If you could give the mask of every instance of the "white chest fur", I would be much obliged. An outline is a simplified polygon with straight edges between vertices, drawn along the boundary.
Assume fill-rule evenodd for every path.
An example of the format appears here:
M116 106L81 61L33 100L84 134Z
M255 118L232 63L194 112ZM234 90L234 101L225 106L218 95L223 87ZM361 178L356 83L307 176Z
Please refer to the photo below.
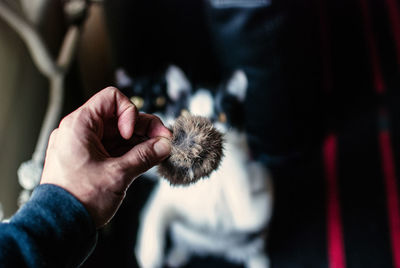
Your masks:
M249 263L253 255L263 255L263 237L248 242L246 235L259 232L266 228L271 216L273 195L270 176L264 167L260 164L250 160L245 135L234 131L228 131L226 137L225 155L219 169L211 174L210 178L202 180L188 187L171 187L167 181L161 180L152 195L148 204L144 210L137 248L137 256L140 264L144 267L161 267L164 261L163 255L166 233L168 229L172 229L172 238L178 251L183 252L187 255L194 253L199 254L214 254ZM169 260L170 264L177 265L176 257L173 253Z
M201 180L189 186L170 186L168 181L161 179L153 192L143 212L136 247L136 254L139 265L144 268L163 267L165 263L172 267L178 267L184 264L193 254L208 255L216 255L235 261L244 263L246 267L255 268L267 268L269 264L264 245L265 241L264 235L272 213L273 194L271 178L264 166L250 158L245 134L231 129L226 130L228 123L221 123L218 127L225 135L225 155L218 170L214 171L209 178ZM195 92L191 92L191 85L181 69L175 66L171 66L166 73L168 96L174 101L178 101L181 96L190 96L187 100L189 113L209 117L217 116L224 112L222 96L227 93L243 106L248 83L245 73L239 70L235 71L222 90L219 98L206 89L199 89ZM164 255L167 234L170 230L172 241L172 248L167 256ZM164 122L168 123L170 116L173 122L176 115L165 114Z

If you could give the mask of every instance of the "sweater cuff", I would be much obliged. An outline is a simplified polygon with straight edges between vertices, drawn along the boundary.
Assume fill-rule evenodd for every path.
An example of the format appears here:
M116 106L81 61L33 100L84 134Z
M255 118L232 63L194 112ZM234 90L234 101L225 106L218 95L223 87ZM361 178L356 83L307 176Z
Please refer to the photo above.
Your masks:
M93 220L83 205L71 194L62 188L51 184L43 184L36 187L30 199L18 212L12 219L10 223L14 223L23 228L37 241L38 248L37 248L48 266L61 267L75 267L84 262L94 249L97 239L97 232Z

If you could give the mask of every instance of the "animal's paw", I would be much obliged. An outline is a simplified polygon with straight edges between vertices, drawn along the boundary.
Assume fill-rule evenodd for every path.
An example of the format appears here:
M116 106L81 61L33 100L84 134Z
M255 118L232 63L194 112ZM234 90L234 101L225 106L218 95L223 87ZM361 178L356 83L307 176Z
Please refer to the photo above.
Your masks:
M270 261L268 256L264 254L258 254L249 258L246 264L246 268L269 268L270 266Z
M146 268L158 268L162 267L163 261L163 256L159 254L157 254L157 252L153 247L149 246L142 247L140 246L138 247L137 247L135 251L136 257L139 267Z
M176 247L174 247L169 253L166 259L166 262L167 266L172 268L181 267L188 263L190 257L188 252L184 249Z

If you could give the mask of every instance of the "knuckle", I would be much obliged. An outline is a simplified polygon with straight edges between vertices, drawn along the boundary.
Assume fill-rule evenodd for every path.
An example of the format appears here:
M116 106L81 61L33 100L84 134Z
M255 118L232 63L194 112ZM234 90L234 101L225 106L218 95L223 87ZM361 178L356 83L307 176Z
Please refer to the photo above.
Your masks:
M74 114L74 118L73 122L76 123L80 124L79 125L88 123L89 118L91 113L90 108L83 106L79 109L75 111L77 112Z
M111 96L115 96L118 92L117 88L110 86L108 88L107 86L104 90L105 93L111 95Z
M49 137L48 145L51 146L52 146L56 143L55 142L57 136L58 128L57 128L53 130Z
M50 135L49 140L54 140L56 137L58 132L58 128L57 128L53 130Z
M70 115L65 117L61 120L61 121L59 125L59 128L69 128L71 126L72 122L72 116Z
M53 130L50 135L50 139L54 139L56 137L58 130L58 128L57 128Z
M84 110L81 106L81 108L68 115L61 120L59 127L61 129L69 129L73 128L76 124L76 121L82 118L82 114L84 111Z

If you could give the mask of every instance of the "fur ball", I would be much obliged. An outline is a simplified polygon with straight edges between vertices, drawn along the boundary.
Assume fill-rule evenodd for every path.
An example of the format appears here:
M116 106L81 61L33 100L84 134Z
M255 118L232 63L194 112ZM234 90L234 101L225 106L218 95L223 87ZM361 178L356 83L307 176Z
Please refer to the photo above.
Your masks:
M214 170L218 168L223 156L223 134L220 133L207 118L199 116L193 116L188 113L177 118L172 128L173 137L172 142L172 148L170 157L161 163L158 168L159 174L165 178L173 185L187 185L195 182L202 178L208 177Z

